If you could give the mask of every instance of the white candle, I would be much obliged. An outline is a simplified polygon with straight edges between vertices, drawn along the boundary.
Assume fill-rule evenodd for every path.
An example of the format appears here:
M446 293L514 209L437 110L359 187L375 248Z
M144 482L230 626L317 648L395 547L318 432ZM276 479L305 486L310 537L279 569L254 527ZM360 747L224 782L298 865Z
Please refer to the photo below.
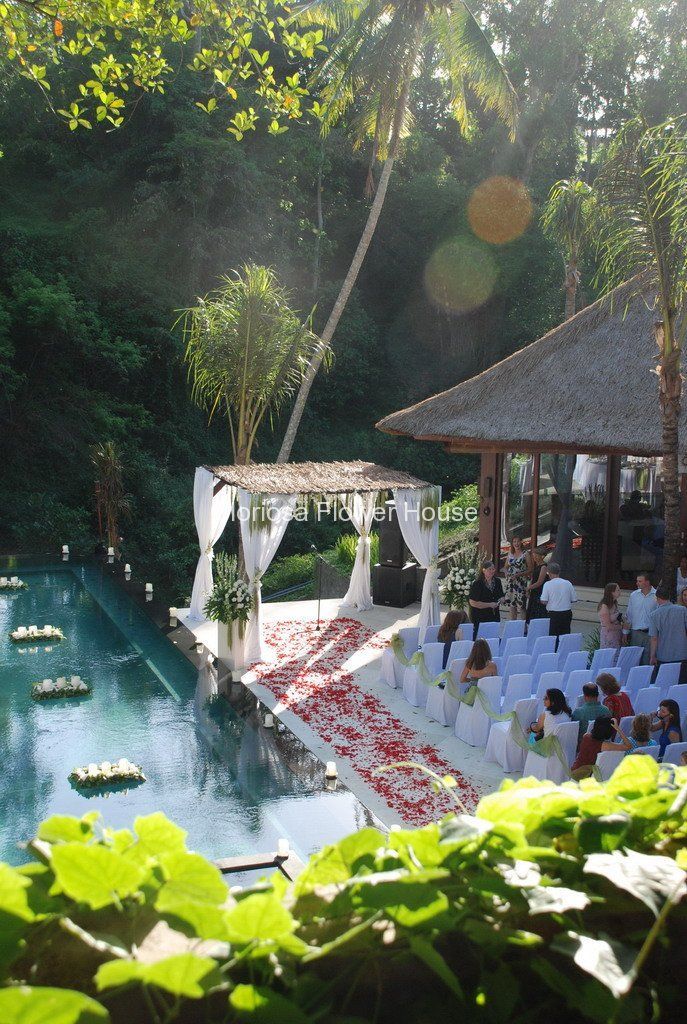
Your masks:
M115 547L109 546L107 552L109 557L110 556L114 556L115 553L114 548Z
M68 555L69 553L69 546L65 544L65 545L62 546L62 554L64 555Z
M272 713L266 713L264 720L264 724L265 728L273 728L274 724L274 719Z
M196 651L198 654L202 654L204 650L204 645L202 641L197 640L195 644Z
M288 839L283 838L279 838L277 845L277 856L287 858L290 854L290 845Z
M131 565L128 563L126 563L124 567L124 572L127 573L131 574Z
M146 593L152 593L153 591L153 584L149 582L145 584L145 589Z
M326 762L325 777L328 778L337 778L338 774L336 763L333 761Z
M169 607L169 622L171 627L177 627L177 607Z

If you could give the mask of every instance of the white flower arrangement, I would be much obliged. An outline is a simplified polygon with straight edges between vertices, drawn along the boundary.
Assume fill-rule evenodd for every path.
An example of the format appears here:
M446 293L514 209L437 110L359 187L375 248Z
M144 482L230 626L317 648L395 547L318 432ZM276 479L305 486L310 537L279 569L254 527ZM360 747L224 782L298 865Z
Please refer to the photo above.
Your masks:
M470 589L475 577L473 572L455 565L441 581L440 588L442 599L449 607L457 609L463 608L467 602Z
M64 635L60 629L51 625L45 625L42 629L38 629L36 625L32 625L28 627L22 626L9 633L10 639L14 642L24 642L34 640L41 640L45 639L60 640L64 639Z
M217 567L215 583L205 606L205 613L210 620L229 625L237 623L241 637L253 606L253 598L248 584L238 573L235 557L230 557L219 555L217 559Z
M106 784L122 782L145 782L146 778L141 768L122 757L116 762L103 761L99 764L93 763L73 769L69 776L70 780L83 787L97 787Z
M28 589L28 584L27 584L16 576L10 578L4 577L0 577L0 590L9 591L15 591L23 589Z
M72 675L68 681L65 677L59 677L54 681L50 679L46 679L33 685L31 689L31 698L37 701L56 698L69 697L82 697L92 694L92 688L77 675Z

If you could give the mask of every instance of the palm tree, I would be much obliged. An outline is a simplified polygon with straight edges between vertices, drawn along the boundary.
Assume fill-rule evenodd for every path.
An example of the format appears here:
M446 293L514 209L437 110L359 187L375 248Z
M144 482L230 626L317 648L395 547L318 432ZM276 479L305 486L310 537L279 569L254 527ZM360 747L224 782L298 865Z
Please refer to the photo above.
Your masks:
M323 350L322 343L289 305L289 294L280 284L271 268L249 264L241 272L222 279L222 286L200 299L195 307L185 310L181 316L186 344L185 358L188 364L194 402L209 412L209 419L219 408L226 414L230 431L234 464L249 464L258 429L267 414L272 415L297 388L312 357Z
M565 301L565 321L576 313L576 295L581 280L579 268L580 253L588 233L593 195L591 187L583 181L565 179L556 183L551 189L541 217L541 223L544 233L562 249L564 255L565 271L564 281Z
M439 3L434 0L363 0L356 4L332 0L312 0L299 12L302 19L325 24L339 33L315 79L325 83L322 90L323 131L327 131L357 99L357 107L353 125L358 146L369 135L373 140L370 171L378 159L384 162L363 232L332 310L321 335L322 348L314 354L300 387L278 458L281 463L289 459L311 386L343 313L369 247L381 213L400 142L410 127L409 100L413 82L419 72L423 50L430 45L437 55L437 73L443 76L451 89L450 109L462 130L468 125L467 88L472 91L486 109L493 111L512 129L516 119L516 97L504 68L493 51L481 27L463 0ZM367 185L374 186L371 173Z
M627 123L613 142L594 184L598 213L594 229L599 258L599 279L609 289L637 275L636 292L646 285L646 272L656 286L654 333L657 350L658 396L662 428L663 482L665 530L663 581L674 592L681 548L678 452L678 430L682 389L681 356L687 330L685 299L687 288L687 116L651 127L640 117Z
M119 541L119 526L121 519L130 514L130 499L124 492L122 473L123 468L118 450L113 442L109 441L94 446L91 450L91 459L97 474L94 487L95 493L95 502L100 540L107 539L107 545L117 549Z

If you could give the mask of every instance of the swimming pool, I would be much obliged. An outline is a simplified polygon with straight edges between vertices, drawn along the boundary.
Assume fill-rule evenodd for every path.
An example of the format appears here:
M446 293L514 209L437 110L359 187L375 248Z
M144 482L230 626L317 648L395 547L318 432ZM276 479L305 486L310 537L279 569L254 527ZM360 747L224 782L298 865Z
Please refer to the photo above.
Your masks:
M285 836L301 858L374 819L347 789L325 790L314 757L288 756L289 748L252 714L245 718L223 697L208 700L208 674L195 669L116 583L96 566L12 570L28 583L30 589L0 598L0 859L19 864L28 858L16 844L33 837L39 821L54 813L81 815L97 809L110 827L132 827L135 816L161 810L188 831L190 847L212 858L275 850L278 837ZM130 791L88 796L73 789L67 778L74 766L122 757L141 765L148 782ZM29 697L32 682L77 673L94 687L90 698L35 702ZM18 625L59 625L66 639L54 644L13 644L7 634Z

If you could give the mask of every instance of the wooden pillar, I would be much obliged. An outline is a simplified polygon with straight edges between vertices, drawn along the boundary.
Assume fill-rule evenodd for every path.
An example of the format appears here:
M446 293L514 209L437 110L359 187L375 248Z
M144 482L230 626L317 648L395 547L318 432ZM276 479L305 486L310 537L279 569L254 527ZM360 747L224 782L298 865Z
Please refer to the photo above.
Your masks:
M479 489L480 498L479 543L480 547L486 551L488 556L498 562L500 546L501 480L502 476L503 456L499 453L482 453Z
M680 474L680 494L681 498L680 505L680 524L683 553L687 548L687 472Z
M608 455L607 460L606 497L602 560L602 583L616 580L618 565L617 543L618 539L618 523L620 499L620 485L621 457L617 455Z

